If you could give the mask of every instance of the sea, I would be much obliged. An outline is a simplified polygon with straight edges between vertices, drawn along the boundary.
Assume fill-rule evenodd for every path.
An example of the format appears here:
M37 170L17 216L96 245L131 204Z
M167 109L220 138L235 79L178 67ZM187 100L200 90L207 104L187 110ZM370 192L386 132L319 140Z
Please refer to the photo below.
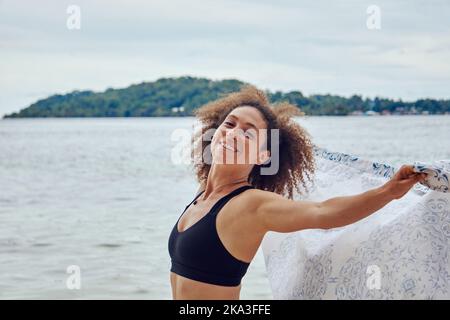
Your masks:
M0 299L171 299L169 272L168 238L172 228L185 207L192 199L198 187L192 166L177 155L180 150L180 138L191 135L197 122L193 117L165 118L65 118L9 119L0 120ZM430 162L450 158L450 115L393 115L389 116L315 116L295 118L297 122L309 132L313 143L331 151L342 152L377 162L398 166L416 161ZM260 249L242 282L241 299L272 299L270 284L267 279L263 254Z

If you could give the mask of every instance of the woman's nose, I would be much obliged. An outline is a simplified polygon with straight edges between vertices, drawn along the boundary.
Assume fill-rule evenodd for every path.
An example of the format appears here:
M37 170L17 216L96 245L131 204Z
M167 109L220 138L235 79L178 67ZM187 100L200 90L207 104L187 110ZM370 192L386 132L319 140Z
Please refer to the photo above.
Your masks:
M228 139L233 140L237 140L238 137L242 135L243 135L242 131L243 130L234 128L232 129L227 130L226 135L227 141Z
M236 138L236 136L235 129L230 129L226 131L226 137L225 135L226 141L230 141L230 142L235 140Z

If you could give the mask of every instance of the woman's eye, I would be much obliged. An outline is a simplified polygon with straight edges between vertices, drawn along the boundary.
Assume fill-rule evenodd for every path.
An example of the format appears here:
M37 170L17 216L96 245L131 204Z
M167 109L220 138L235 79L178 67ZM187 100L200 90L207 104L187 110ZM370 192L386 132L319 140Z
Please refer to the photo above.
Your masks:
M230 126L234 125L230 122L225 122L225 125Z

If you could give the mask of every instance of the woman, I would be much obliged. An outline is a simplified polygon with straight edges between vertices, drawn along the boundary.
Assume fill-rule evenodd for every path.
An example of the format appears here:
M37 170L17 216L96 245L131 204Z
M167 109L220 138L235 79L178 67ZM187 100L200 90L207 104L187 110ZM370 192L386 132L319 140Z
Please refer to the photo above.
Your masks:
M201 161L195 161L197 177L200 184L199 191L192 202L187 206L173 228L169 238L169 250L172 264L170 276L173 299L239 299L242 278L257 251L266 231L289 232L314 228L327 229L351 224L377 211L391 201L402 197L415 183L423 180L426 175L413 172L412 166L404 164L391 180L379 187L357 195L332 198L322 202L293 200L294 188L301 194L300 183L307 190L305 179L314 173L314 160L311 141L307 132L290 118L302 114L297 107L286 103L270 106L265 93L248 84L238 91L197 109L196 114L203 126L201 134L194 137L194 143L200 146ZM206 132L214 131L211 141L205 138Z

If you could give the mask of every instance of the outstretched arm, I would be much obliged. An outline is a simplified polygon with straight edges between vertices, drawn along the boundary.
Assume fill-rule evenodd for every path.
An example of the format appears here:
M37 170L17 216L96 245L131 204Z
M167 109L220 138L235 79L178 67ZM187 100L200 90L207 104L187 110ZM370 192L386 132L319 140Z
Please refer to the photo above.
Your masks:
M393 178L383 185L377 188L369 190L360 194L349 196L344 196L331 198L322 202L304 201L296 201L285 198L275 193L267 194L261 197L257 212L258 221L266 231L291 232L306 229L326 229L348 225L366 217L383 207L391 201L402 197L416 183L425 179L425 174L414 173L412 166L403 165L396 173Z

